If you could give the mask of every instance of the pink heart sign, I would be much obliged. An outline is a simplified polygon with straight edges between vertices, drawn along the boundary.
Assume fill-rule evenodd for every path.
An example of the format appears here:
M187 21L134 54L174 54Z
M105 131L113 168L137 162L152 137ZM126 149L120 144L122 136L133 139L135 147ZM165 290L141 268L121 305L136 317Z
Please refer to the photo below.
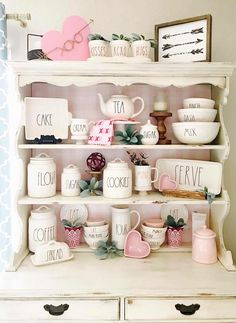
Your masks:
M137 258L143 258L147 257L150 253L150 244L149 246L148 242L144 241L141 240L141 235L138 231L134 230L131 230L128 234L125 241L124 248L124 254L126 257Z
M89 53L88 40L87 38L90 32L89 24L92 22L88 23L81 17L77 16L71 16L66 19L64 23L62 32L52 30L43 35L42 40L42 49L45 55L49 58L53 60L80 60L78 61L86 60L90 56Z
M168 189L173 189L173 190L177 188L177 183L173 180L169 178L171 177L167 174L161 174L159 180L159 191L162 191Z

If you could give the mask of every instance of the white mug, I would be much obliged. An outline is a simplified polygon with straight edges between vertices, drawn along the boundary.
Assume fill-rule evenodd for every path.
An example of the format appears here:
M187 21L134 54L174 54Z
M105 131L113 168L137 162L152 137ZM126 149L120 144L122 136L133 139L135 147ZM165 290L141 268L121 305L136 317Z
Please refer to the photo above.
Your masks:
M128 205L116 205L112 206L112 241L114 241L115 242L118 249L122 250L124 249L124 245L125 239L129 231L132 230L136 229L140 222L140 213L135 210L130 211ZM134 227L132 229L131 226L131 215L136 213L137 217L137 221Z
M70 129L72 136L71 138L77 140L87 140L88 138L89 127L91 124L95 124L95 122L91 121L90 121L87 119L72 118Z
M158 169L154 167L148 165L146 166L135 166L135 190L143 192L152 190L152 185L150 185L158 180ZM155 170L155 177L152 181L151 176L151 171L154 170Z

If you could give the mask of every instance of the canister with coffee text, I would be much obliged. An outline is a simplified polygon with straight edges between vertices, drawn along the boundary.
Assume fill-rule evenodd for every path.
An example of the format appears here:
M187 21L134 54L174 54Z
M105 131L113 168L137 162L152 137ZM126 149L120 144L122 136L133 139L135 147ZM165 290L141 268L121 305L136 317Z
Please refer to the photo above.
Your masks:
M28 228L28 234L29 250L33 252L35 252L37 247L52 240L56 240L57 233L56 232L56 224L57 222L55 213L53 209L53 208L48 207L43 205L38 208L31 211L31 216L29 217Z

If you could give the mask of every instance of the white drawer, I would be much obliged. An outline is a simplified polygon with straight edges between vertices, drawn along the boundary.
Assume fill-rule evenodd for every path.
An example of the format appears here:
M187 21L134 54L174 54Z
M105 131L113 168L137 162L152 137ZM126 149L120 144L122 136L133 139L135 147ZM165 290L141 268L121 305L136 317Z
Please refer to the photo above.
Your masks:
M86 298L68 299L64 298L56 299L25 299L3 300L0 301L0 320L5 322L10 319L13 321L28 320L31 322L34 320L44 320L48 321L52 320L64 320L62 321L71 320L87 320L91 321L96 320L106 321L111 320L119 320L119 299L112 299L100 298L92 299ZM47 304L48 305L58 306L62 304L68 304L69 308L60 315L52 315L43 307Z
M163 320L162 321L176 320L176 322L191 322L204 320L222 320L219 322L236 322L236 298L224 298L220 299L200 298L168 298L125 298L125 320L146 321L150 321ZM175 308L176 304L183 304L187 306L194 304L200 305L199 309L195 311L195 313L191 315L183 314ZM180 309L189 311L190 307Z

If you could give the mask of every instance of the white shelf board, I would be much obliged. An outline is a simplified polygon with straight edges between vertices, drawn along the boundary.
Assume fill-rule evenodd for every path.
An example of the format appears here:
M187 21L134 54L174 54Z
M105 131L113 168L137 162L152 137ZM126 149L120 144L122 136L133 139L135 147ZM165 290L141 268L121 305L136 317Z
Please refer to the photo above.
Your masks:
M108 146L94 145L88 145L66 144L54 144L56 145L50 144L21 144L17 146L20 149L75 149L84 149L88 150L93 149L107 150L128 149L132 149L139 150L137 149L146 150L150 149L155 150L171 150L169 149L178 150L224 150L226 146L222 145L185 145L181 144L163 145L112 145Z
M180 247L176 248L170 247L169 245L165 244L164 244L157 250L153 250L150 252L155 253L159 253L166 252L170 253L175 252L179 253L186 252L191 252L192 250L192 246L191 242L184 242ZM78 248L72 249L69 250L74 253L80 252L78 253L84 253L88 252L93 253L96 251L91 249L90 249L88 245L85 243L81 243L81 244Z
M52 204L56 203L61 205L68 204L105 204L109 205L114 204L159 204L167 203L172 204L208 204L207 200L187 199L165 196L158 192L150 192L148 195L144 196L137 194L133 194L132 197L124 199L116 199L106 198L102 196L91 196L84 198L79 197L81 196L73 197L68 197L62 196L59 191L55 196L47 198L34 198L27 196L20 197L17 204L24 205L31 205ZM225 200L220 197L215 199L213 203L220 204L224 204Z

